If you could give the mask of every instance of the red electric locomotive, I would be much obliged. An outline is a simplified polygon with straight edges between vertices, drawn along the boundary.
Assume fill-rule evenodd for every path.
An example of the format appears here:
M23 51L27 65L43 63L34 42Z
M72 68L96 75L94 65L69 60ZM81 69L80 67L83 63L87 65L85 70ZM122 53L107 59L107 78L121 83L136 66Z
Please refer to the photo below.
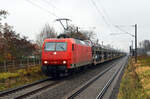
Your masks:
M62 38L60 39L46 39L44 42L42 50L42 71L48 76L59 76L59 75L64 73L68 73L69 70L72 70L92 63L92 50L91 45L87 42L71 38Z

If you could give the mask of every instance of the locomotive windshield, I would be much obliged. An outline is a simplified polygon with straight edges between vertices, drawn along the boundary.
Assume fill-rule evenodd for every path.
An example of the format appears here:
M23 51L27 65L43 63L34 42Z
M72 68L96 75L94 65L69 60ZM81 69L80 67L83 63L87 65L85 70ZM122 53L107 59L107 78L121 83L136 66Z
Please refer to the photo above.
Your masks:
M67 43L65 42L46 42L45 45L44 49L46 50L44 51L66 51L67 47Z

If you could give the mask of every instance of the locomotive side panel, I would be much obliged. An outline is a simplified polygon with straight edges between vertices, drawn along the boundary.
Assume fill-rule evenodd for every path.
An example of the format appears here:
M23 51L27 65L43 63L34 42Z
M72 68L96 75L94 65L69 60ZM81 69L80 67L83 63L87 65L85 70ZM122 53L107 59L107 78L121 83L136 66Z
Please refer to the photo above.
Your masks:
M92 52L91 47L85 44L83 44L79 41L76 40L76 43L74 45L74 51L73 49L72 54L73 58L72 56L73 60L72 62L73 68L74 68L87 65L87 64L91 64L92 62Z

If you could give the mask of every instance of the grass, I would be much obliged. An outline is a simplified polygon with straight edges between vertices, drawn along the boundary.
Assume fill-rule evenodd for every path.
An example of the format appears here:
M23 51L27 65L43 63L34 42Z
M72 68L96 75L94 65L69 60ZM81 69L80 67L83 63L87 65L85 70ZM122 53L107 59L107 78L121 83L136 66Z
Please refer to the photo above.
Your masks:
M143 56L139 56L141 57L138 57L138 61L135 65L134 60L134 58L131 58L129 62L127 68L126 66L125 72L122 79L120 86L118 97L118 99L150 99L150 93L149 95L150 89L150 78L149 80L150 76L150 57Z
M0 91L7 90L7 89L16 87L21 86L25 84L28 84L41 79L46 78L41 71L41 66L36 66L32 67L29 67L25 69L16 70L15 72L10 72L0 73Z
M134 66L136 66L136 71L139 77L143 87L147 95L150 96L150 57L146 56L141 56L140 58L139 56L138 63Z

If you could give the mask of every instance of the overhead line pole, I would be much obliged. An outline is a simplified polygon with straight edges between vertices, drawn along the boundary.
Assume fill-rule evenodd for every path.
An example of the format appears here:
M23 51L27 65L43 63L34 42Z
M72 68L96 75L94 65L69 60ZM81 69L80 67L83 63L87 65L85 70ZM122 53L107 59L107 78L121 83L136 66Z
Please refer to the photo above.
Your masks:
M127 32L123 31L124 32L126 33L118 33L120 34L128 34L135 38L135 49L134 53L135 59L135 63L137 63L137 24L131 26L134 26L135 30L135 35L133 35ZM118 29L122 31L122 29L121 29L117 26ZM114 34L118 34L116 33L114 33ZM112 33L112 34L113 34L113 33Z
M133 49L133 40L131 41L132 45L131 48L132 46L132 51Z
M135 24L135 63L137 63L137 24Z

